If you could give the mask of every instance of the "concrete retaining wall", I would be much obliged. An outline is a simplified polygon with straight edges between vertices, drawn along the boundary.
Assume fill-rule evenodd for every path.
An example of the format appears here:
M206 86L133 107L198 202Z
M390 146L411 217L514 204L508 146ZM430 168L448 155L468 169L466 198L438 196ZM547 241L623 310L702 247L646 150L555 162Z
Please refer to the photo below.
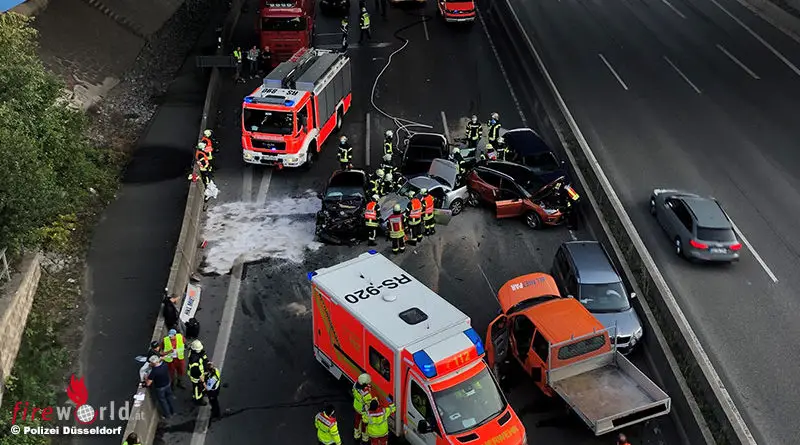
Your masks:
M531 80L529 86L536 90L526 94L536 97L535 116L540 124L539 128L556 132L561 142L583 189L583 194L591 204L589 221L594 227L599 241L604 242L611 252L616 254L618 265L624 272L631 287L640 297L635 302L648 330L645 340L649 360L658 374L659 383L673 398L673 416L680 425L686 443L750 444L754 442L736 409L687 322L620 202L561 99L555 91L555 86L546 74L531 42L526 37L507 0L499 0L488 7L484 14L494 25L492 29L505 30L507 43L519 63L518 68L524 70Z
M182 226L168 280L167 292L184 295L191 276L198 265L197 251L200 243L201 227L201 218L203 210L204 187L201 181L190 183ZM137 395L145 398L135 404L121 441L130 433L136 432L144 445L152 445L159 422L159 415L155 400L145 388L138 388ZM219 69L214 68L211 74L198 132L198 140L204 129L214 127L217 114L216 107L221 76ZM223 35L226 42L230 40L239 18L244 0L233 0L231 9L223 25ZM166 334L163 317L159 314L154 327L152 341L160 341Z
M2 395L7 377L11 374L17 355L23 333L41 275L41 253L27 253L23 258L19 270L3 288L3 292L0 296L0 345L0 404L2 404Z

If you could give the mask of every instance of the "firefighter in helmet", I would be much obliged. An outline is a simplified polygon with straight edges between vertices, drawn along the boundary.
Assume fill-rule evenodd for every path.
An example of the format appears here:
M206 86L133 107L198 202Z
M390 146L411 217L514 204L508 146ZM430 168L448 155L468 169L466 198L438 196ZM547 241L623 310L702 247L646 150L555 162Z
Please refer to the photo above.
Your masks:
M420 196L422 196L423 214L424 235L429 236L435 233L435 223L434 214L435 208L434 199L427 189L424 188L420 190Z
M382 161L380 167L385 173L389 173L394 174L396 173L396 168L393 164L392 159L392 154L386 154L382 157Z
M370 246L376 245L376 239L379 222L381 218L380 206L378 204L379 196L375 193L366 205L364 213L364 217L368 238L368 242Z
M498 136L496 146L497 154L497 158L502 161L506 161L507 159L509 149L507 144L503 136Z
M470 120L466 126L466 131L467 147L473 149L477 148L478 142L482 138L483 134L483 130L482 125L478 121L478 117L473 114Z
M382 183L382 187L381 194L385 196L390 193L396 192L396 185L394 181L394 177L392 173L385 173Z
M340 169L344 170L348 169L352 167L353 149L346 136L341 136L340 139L338 149L338 160L340 164Z
M423 211L422 203L413 190L408 193L409 201L406 210L406 216L409 228L409 242L411 245L415 245L423 239L422 223Z
M382 190L383 184L383 180L385 175L384 170L378 169L371 177L369 183L369 193L372 195L380 195Z
M384 156L389 154L389 156L393 155L393 130L386 130L384 140L383 148L383 152Z
M500 135L499 133L501 126L499 114L493 111L487 124L488 130L488 139L489 143L496 143Z
M218 143L216 139L213 135L212 129L205 129L203 132L203 136L200 141L203 142L207 145L207 148L215 154L219 152L219 147Z
M401 252L405 252L405 242L404 219L403 211L399 204L395 204L393 208L393 213L389 216L387 227L388 235L392 242L392 252L396 254Z
M195 155L196 162L204 184L207 185L213 180L213 163L212 165L213 155L207 150L207 146L204 142L197 143L197 149Z

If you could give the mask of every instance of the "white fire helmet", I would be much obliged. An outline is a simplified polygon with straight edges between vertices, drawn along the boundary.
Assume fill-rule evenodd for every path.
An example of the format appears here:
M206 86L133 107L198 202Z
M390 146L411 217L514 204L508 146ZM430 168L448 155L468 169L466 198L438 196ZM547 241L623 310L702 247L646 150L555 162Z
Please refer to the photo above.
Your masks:
M478 121L478 119L477 115L472 115L471 119L472 123L477 123Z
M340 143L344 143L348 140L346 136L341 136L340 139Z
M212 135L212 131L209 129L205 129L203 133L205 137L209 137L209 139Z
M385 137L390 139L391 138L393 137L393 131L391 130L387 130L385 133Z
M393 180L393 177L391 173L387 173L386 175L385 173L384 179L385 181L390 182Z
M358 378L357 382L361 385L370 385L372 382L370 375L367 373L362 373Z
M378 201L380 198L381 197L377 194L374 194L372 197L372 198L374 201Z
M392 156L391 154L387 154L383 156L383 161L387 162L391 162L392 160Z
M499 119L499 114L495 112L491 114L491 119L498 121Z
M206 143L204 142L199 142L197 145L197 149L200 150L204 150L206 147Z
M376 174L379 178L383 178L385 174L384 170L380 169L379 168L376 172Z
M190 346L191 350L196 352L200 352L203 350L203 346L201 342L198 340L194 340L191 344Z

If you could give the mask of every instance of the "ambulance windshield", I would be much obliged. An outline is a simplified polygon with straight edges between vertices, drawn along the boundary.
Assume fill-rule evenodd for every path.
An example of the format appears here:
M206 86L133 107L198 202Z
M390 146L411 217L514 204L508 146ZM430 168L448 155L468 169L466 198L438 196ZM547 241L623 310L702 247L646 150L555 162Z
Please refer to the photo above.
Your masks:
M243 114L244 128L248 131L261 133L287 135L292 134L294 125L294 116L292 112L271 111L265 110L245 108Z
M456 434L476 428L486 423L500 414L506 409L507 403L490 374L488 369L484 368L481 372L468 380L445 390L434 393L434 400L445 430L448 435Z

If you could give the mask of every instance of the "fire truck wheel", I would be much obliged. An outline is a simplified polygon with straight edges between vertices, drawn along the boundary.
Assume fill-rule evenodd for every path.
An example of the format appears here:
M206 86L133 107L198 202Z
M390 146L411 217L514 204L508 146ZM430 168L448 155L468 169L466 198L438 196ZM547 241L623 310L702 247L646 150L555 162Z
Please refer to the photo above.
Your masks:
M312 166L314 162L316 155L316 148L314 145L310 145L308 149L304 166L306 169L310 169Z
M342 129L343 125L343 115L341 109L340 109L338 110L337 111L337 120L335 129L338 132Z

